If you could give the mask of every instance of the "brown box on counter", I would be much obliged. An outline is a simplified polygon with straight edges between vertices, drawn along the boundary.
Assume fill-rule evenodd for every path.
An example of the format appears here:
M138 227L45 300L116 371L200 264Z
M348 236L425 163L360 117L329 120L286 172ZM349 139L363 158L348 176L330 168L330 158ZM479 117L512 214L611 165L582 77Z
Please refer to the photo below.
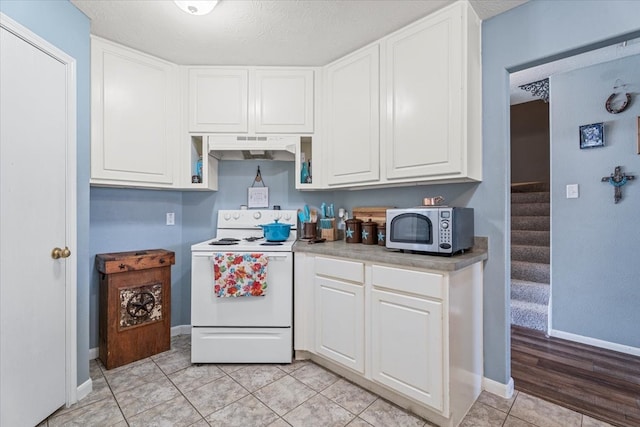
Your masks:
M372 206L368 207L354 207L352 212L353 216L364 221L370 220L377 223L379 225L383 225L386 221L386 210L394 208L391 206L380 206L378 207Z

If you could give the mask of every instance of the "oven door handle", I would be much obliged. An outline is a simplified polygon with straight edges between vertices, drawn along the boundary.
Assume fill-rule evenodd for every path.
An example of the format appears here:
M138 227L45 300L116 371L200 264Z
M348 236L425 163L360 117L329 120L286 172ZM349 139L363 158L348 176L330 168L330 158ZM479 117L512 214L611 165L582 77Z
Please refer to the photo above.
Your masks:
M287 255L269 255L268 254L267 259L286 259L287 257Z

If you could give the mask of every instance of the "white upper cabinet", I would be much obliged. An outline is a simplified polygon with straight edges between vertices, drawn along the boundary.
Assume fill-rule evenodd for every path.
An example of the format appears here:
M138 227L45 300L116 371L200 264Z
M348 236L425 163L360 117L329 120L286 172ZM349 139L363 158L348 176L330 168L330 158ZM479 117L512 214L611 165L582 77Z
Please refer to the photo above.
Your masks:
M325 148L323 152L327 187L381 186L420 182L458 182L482 180L480 20L467 2L457 2L383 38L373 44L325 66L325 104L323 128Z
M92 125L91 148L91 183L98 185L153 187L173 187L178 166L179 106L177 66L142 53L92 36L91 51L91 121Z
M189 132L232 132L246 133L248 129L248 79L249 73L247 69L212 68L191 68L189 72Z
M327 172L327 185L332 186L359 183L376 182L380 179L379 154L379 45L374 45L332 63L325 68L326 84L325 88L326 98L325 118L326 122L325 156Z
M190 132L243 133L313 133L314 115L314 71L310 69L268 68L191 67L188 71L188 127Z
M481 173L480 22L467 2L459 2L393 34L383 41L386 49L385 72L386 113L384 139L385 177L390 181L407 178L420 179L481 180Z
M255 133L312 133L314 128L314 91L313 70L261 69L256 69L255 74Z

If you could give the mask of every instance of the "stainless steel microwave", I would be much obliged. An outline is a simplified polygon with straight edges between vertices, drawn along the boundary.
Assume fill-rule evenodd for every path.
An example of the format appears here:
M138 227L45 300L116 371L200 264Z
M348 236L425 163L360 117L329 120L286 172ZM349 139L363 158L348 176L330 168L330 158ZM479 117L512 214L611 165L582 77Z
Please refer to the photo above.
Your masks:
M386 248L435 254L442 254L451 255L472 248L474 241L474 212L472 208L449 207L439 206L425 206L416 208L394 209L387 209L386 214Z

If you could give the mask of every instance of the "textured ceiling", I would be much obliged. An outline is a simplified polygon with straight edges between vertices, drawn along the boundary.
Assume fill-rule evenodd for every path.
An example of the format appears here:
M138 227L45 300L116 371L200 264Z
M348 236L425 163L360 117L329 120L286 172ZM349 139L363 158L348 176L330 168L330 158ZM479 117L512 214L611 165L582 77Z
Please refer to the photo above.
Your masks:
M70 0L91 19L91 33L181 65L259 65L322 66L342 56L453 2L452 0L221 0L211 14L203 16L192 16L182 12L171 0ZM487 19L523 3L528 0L470 0L480 19Z

